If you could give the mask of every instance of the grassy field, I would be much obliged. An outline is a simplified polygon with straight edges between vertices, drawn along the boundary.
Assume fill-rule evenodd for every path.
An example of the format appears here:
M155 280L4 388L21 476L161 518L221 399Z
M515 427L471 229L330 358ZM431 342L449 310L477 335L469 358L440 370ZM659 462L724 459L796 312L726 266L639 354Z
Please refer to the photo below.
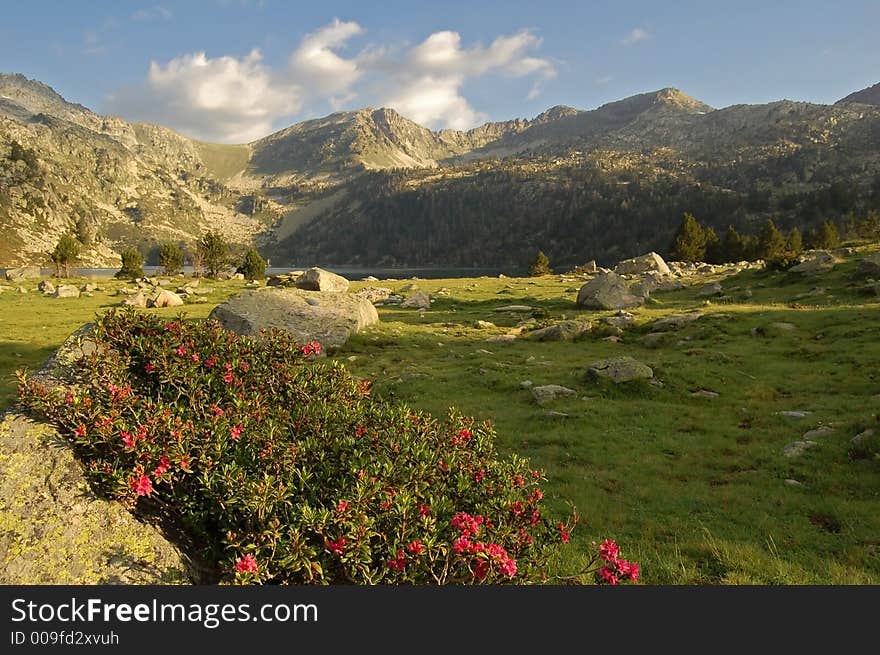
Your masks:
M851 438L869 427L880 428L880 297L865 294L850 278L859 260L856 255L829 273L810 279L790 273L745 271L729 277L711 276L684 290L656 294L648 305L632 311L637 322L613 343L601 319L614 313L578 309L574 302L579 282L553 275L535 279L491 278L372 282L396 290L413 283L436 299L430 310L380 308L381 324L352 338L344 349L332 354L359 376L375 380L375 392L441 415L449 406L494 422L502 450L528 456L548 473L548 499L561 514L572 503L582 516L570 558L560 564L560 574L577 570L591 543L611 536L620 542L623 556L641 562L646 584L878 584L880 575L880 458L852 451ZM111 294L120 283L106 281L93 298L55 299L8 289L0 295L0 408L14 400L13 370L38 367L73 329L120 300ZM591 361L615 355L630 355L653 367L658 384L598 385L583 374ZM539 325L576 317L592 321L596 329L575 342L493 341L530 317ZM649 347L641 342L656 318L699 308L706 315ZM577 390L577 395L539 407L522 381L562 385ZM216 303L241 290L242 282L202 283L213 288L208 304L186 306L187 317L203 318ZM801 457L783 457L783 447L819 425L834 429ZM728 297L707 302L696 294L703 281L721 280ZM529 304L532 312L495 311L499 306ZM789 410L809 410L804 418L789 418L777 413ZM718 393L714 398L691 395L701 389ZM149 310L175 317L178 309ZM496 327L475 327L477 321L491 321ZM818 286L823 293L805 295Z

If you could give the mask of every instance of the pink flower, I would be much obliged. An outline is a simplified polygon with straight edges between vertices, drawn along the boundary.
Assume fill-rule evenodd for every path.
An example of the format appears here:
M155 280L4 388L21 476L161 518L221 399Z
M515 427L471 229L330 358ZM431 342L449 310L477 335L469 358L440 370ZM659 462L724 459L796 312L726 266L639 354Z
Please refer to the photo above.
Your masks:
M235 375L230 372L231 373L226 373L223 377L224 382L228 384L232 384L235 379Z
M200 361L200 357L198 354L194 353L191 355L191 359L194 363L198 363Z
M520 516L524 511L523 507L523 503L520 501L516 501L510 505L510 509L514 516Z
M121 435L123 443L126 449L133 449L135 446L135 437L129 433L125 431L121 431Z
M601 558L611 563L616 563L619 553L619 548L615 541L607 538L600 546L599 553Z
M154 472L154 476L159 477L168 471L171 463L169 458L163 454L160 458L159 465L155 468Z
M240 370L245 373L248 372L250 365L246 362L241 362L239 366Z
M420 516L425 517L430 516L431 514L431 510L429 506L425 504L420 504L418 508Z
M211 412L216 416L221 416L224 414L224 410L218 406L216 405L212 405L210 409Z
M345 501L340 500L337 504L336 511L340 514L344 513L348 508L349 507L349 503Z
M517 572L517 565L515 560L509 557L501 563L500 567L502 572L509 577L515 576Z
M413 540L407 547L407 551L414 555L420 555L424 549L424 545L418 540Z
M538 510L534 510L531 517L530 524L532 525L536 525L539 523L540 519L540 511Z
M306 356L313 354L320 355L322 351L322 347L319 342L314 340L309 342L305 345L300 348L301 352Z
M230 435L232 439L236 441L240 438L243 426L239 424L230 429Z
M472 545L468 537L460 536L453 544L453 548L456 553L466 552L471 549Z
M334 554L338 555L342 555L345 551L345 547L347 543L347 539L341 538L335 541L328 541L327 544L329 550Z
M185 347L182 345L177 348L173 351L179 356L185 356L187 352Z
M205 362L205 366L209 368L210 368L216 365L216 360L213 358L208 358Z
M81 425L74 430L74 435L78 437L84 437L86 433L86 429L84 425Z
M247 554L237 560L235 564L235 570L240 573L256 573L258 570L258 565L253 555L251 554Z
M405 554L403 550L398 550L395 558L388 560L387 564L388 568L393 570L400 571L404 571L406 566L405 558Z
M560 536L563 543L569 543L570 539L570 533L566 528L563 523L559 522L557 527L560 531ZM600 550L601 552L601 547Z
M481 470L475 474L474 477L474 481L477 483L481 482L485 477L486 473L484 470Z
M137 497L151 494L153 490L152 484L148 476L142 474L141 476L132 478L130 482L130 485Z
M489 563L484 560L480 560L477 564L474 570L473 575L475 579L479 580L483 580L487 576L489 569Z
M611 585L618 585L618 578L611 567L605 566L598 571L598 575L599 581Z
M151 373L155 370L155 366L152 364L147 363L144 368L147 373Z
M634 582L637 582L640 572L640 565L636 562L629 562L625 560L618 560L617 566L620 576L625 579L628 578Z

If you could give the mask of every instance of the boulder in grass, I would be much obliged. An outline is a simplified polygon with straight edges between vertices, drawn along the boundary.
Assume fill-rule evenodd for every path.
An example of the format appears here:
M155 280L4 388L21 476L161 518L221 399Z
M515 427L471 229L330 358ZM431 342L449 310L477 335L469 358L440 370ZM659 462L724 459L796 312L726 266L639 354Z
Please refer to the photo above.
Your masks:
M326 348L342 347L352 333L356 333L379 320L375 307L366 299L343 293L306 291L298 289L270 287L263 287L258 289L248 290L216 307L210 312L210 318L216 319L227 329L238 334L257 337L262 329L277 328L290 332L299 343L318 341Z
M644 303L645 299L630 293L626 280L618 274L611 272L597 274L592 280L580 288L577 299L577 304L583 307L595 309L626 309L636 307Z
M628 274L642 274L651 271L655 271L661 275L670 275L670 268L661 256L654 252L649 253L633 258L621 261L615 267L614 272L621 275Z
M171 291L163 288L151 301L150 306L160 308L181 306L185 303L178 295Z
M59 285L55 290L52 297L59 298L76 298L80 297L80 290L76 286L70 285Z
M329 271L316 267L309 269L296 279L295 286L300 289L313 291L343 293L347 291L349 286L349 281L345 278Z
M55 286L51 281L47 280L42 280L38 285L38 290L42 292L47 295L51 295L55 293Z
M139 308L146 308L148 303L148 298L141 292L136 293L125 297L120 303L120 305L125 306Z
M11 281L18 281L26 279L37 278L41 277L41 270L39 266L25 266L5 270L5 276L6 280Z
M422 291L416 291L405 299L400 306L404 308L430 309L430 297Z
M533 331L528 335L529 339L540 341L570 341L576 339L591 330L592 325L589 321L571 320L566 320L559 323Z
M653 370L641 362L629 356L621 356L604 359L594 362L588 366L587 371L589 376L600 379L607 379L615 383L620 383L643 379L653 379Z

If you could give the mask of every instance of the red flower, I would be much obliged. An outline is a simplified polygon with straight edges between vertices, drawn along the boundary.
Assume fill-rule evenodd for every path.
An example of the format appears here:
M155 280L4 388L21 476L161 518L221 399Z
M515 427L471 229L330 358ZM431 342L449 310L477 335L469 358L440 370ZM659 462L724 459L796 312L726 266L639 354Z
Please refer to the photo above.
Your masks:
M614 585L618 584L618 578L611 567L605 566L599 570L597 575L600 582L603 582L610 585Z
M232 439L236 441L240 438L243 426L239 424L230 429L230 435Z
M413 540L407 547L407 551L414 555L419 555L423 552L424 548L423 544L418 540Z
M601 558L611 563L615 563L617 561L619 553L619 548L615 541L607 538L600 546L599 553Z
M460 553L469 551L471 549L472 545L468 537L464 536L460 536L453 544L453 548L456 553Z
M425 504L420 504L418 508L420 516L425 517L430 516L431 514L431 510L429 506Z
M178 464L181 469L185 471L189 469L191 462L189 455L182 455L178 460Z
M81 425L74 430L74 435L78 437L84 437L86 433L86 429L84 425Z
M179 356L185 356L187 352L185 347L182 345L177 348L173 351Z
M300 348L303 355L308 356L312 354L319 355L321 354L322 350L321 344L317 341L312 340L305 345Z
M640 572L640 565L636 562L629 562L625 560L618 560L617 566L620 576L624 579L628 578L634 582L637 582Z
M216 360L213 358L208 358L205 362L205 366L209 368L210 368L216 365Z
M500 567L502 572L509 577L515 576L517 572L517 565L515 560L509 557L501 563Z
M123 443L126 449L133 449L135 446L135 437L129 433L125 431L121 431L121 435Z
M218 406L216 405L212 405L210 409L211 412L216 416L221 416L224 414L224 410Z
M345 512L348 508L349 507L349 503L345 501L340 500L337 504L336 511L337 509L337 513L341 514Z
M542 500L544 496L543 491L539 488L536 489L530 494L529 499L535 502Z
M338 555L342 555L345 551L345 547L347 543L347 539L341 538L335 541L327 541L327 545L329 550L334 554Z
M360 426L356 428L355 432L355 436L358 437L362 437L366 432L366 428Z
M476 566L473 573L474 578L478 580L483 580L487 576L489 569L489 563L485 560L480 560Z
M485 470L480 470L479 472L474 475L474 481L477 483L481 482L485 477L486 473Z
M226 373L223 377L224 382L228 384L232 384L235 379L235 376L230 372L231 373Z
M258 570L258 565L253 555L251 554L247 554L237 560L235 564L235 570L240 573L256 573Z
M131 487L137 496L150 495L153 490L152 484L148 476L142 474L141 476L132 478L130 482Z
M400 571L404 571L406 566L405 558L405 554L403 550L398 550L395 558L388 560L387 564L388 568L393 570Z
M159 465L155 468L154 473L154 477L159 477L168 471L171 463L169 458L163 454L160 458Z
M540 511L538 510L534 510L531 517L530 524L532 525L536 525L539 523L540 517Z
M239 367L242 372L248 372L249 368L249 364L246 362L241 362Z
M523 507L523 503L520 501L516 501L510 505L510 509L514 516L520 516L524 511Z
M194 363L198 363L200 361L200 357L198 354L194 353L191 355L191 359Z

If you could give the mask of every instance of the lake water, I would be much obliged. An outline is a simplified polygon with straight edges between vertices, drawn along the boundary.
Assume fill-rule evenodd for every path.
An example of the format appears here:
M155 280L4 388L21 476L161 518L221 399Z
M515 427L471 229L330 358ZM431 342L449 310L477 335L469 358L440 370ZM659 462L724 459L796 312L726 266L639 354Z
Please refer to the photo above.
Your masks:
M325 268L350 280L359 280L371 275L380 279L405 279L415 277L426 279L457 278L466 278L487 276L496 277L501 274L511 277L521 277L527 274L525 270L519 270L513 267L483 268L429 268L425 267L403 268L391 268L349 267L341 266ZM120 269L107 269L71 268L71 275L83 277L111 277ZM307 270L308 266L299 267L267 268L266 272L267 276L287 273L294 270ZM161 267L155 266L144 266L145 274L149 276L160 275ZM54 268L43 268L42 275L49 278L54 272ZM192 275L192 267L184 267L184 274Z

